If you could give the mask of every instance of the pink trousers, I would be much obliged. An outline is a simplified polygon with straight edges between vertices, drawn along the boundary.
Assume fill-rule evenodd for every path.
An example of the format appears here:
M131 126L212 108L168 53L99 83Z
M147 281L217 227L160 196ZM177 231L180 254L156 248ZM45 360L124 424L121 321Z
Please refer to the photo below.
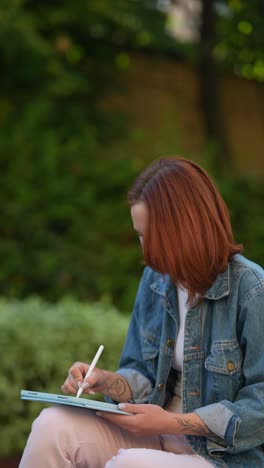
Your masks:
M159 468L163 467L170 468L184 467L195 468L212 468L212 465L199 455L194 454L185 437L168 435L145 437L137 437L98 416L91 410L69 407L55 406L43 410L33 424L19 467L24 468L128 468Z

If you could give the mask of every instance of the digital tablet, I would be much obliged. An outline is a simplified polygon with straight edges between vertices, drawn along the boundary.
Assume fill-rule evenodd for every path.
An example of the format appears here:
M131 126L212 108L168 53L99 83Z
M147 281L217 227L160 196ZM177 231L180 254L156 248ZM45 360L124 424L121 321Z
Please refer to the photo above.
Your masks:
M45 393L36 391L21 390L21 399L26 400L36 401L45 403L58 404L64 405L73 406L100 411L126 415L130 415L132 414L119 410L119 409L117 404L108 403L89 399L85 398L77 398L73 396L69 396L58 394Z

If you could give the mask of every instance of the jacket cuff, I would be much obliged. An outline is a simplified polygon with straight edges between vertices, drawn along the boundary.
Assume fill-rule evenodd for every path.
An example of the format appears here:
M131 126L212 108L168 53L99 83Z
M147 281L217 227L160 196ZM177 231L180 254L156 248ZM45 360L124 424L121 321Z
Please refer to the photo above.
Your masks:
M132 398L131 402L139 404L147 402L153 390L150 380L148 379L142 374L140 372L133 369L121 368L115 372L125 378L129 385L132 394Z
M203 421L210 430L219 437L227 442L227 444L233 446L237 431L239 425L241 421L239 417L222 404L220 403L215 403L210 405L199 408L194 411Z

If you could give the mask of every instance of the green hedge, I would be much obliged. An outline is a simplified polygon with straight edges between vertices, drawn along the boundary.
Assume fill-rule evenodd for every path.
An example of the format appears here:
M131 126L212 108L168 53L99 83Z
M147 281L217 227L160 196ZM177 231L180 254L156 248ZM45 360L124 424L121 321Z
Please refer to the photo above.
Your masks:
M100 367L110 370L115 370L118 366L118 362L129 320L123 316L115 309L109 305L101 303L85 304L68 299L62 301L55 306L36 298L30 300L9 302L1 299L0 306L0 353L1 359L0 382L0 441L0 456L6 456L20 453L23 449L33 420L45 405L34 402L28 402L20 400L20 390L23 389L61 393L60 388L66 377L70 365L77 360L87 362L93 358L99 344L105 344L105 350L100 359ZM96 398L101 398L97 393Z

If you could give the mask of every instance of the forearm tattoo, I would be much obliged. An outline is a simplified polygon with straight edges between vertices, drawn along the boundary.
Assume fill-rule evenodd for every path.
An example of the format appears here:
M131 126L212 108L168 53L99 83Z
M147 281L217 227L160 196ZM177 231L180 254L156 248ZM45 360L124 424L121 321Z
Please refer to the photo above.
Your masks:
M204 424L197 422L190 421L182 415L179 417L175 415L176 422L177 422L182 429L182 434L187 435L197 435L205 437L209 437L214 435Z
M116 378L106 390L107 394L112 397L119 398L125 396L125 394L128 394L128 396L131 392L128 383L123 379L120 376Z

